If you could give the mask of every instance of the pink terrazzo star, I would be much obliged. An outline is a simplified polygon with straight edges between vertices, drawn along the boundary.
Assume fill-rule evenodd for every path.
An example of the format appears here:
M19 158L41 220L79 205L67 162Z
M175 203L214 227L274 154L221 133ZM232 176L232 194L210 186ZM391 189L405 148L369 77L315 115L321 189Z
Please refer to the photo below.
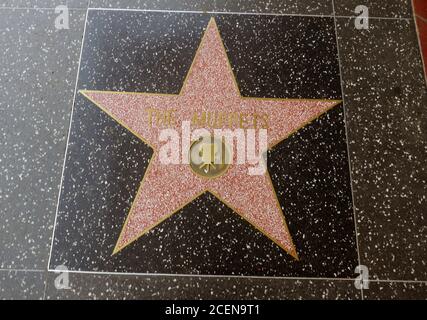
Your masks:
M154 125L150 126L148 109L174 110L175 118L181 120L189 120L195 112L210 111L210 112L267 113L269 117L268 140L269 148L287 137L340 102L335 100L299 100L246 98L241 96L228 61L216 23L211 18L184 84L178 95L161 94L90 91L81 91L90 100L154 149L153 155L114 250L115 254L146 233L203 193L209 191L222 201L248 222L296 259L298 256L288 229L268 172L263 175L249 175L246 164L232 164L224 174L217 178L209 179L196 175L188 164L166 165L159 161L158 151L163 142L159 142L159 133L162 127ZM180 131L182 121L175 121L172 127Z

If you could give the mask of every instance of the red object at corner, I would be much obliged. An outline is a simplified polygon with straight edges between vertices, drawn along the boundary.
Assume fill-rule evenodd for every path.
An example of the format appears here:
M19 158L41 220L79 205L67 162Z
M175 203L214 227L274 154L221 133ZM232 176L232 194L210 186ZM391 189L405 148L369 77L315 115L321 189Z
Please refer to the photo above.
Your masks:
M419 42L423 59L424 67L424 74L427 82L427 0L412 0L414 15L417 27L417 31L419 39Z

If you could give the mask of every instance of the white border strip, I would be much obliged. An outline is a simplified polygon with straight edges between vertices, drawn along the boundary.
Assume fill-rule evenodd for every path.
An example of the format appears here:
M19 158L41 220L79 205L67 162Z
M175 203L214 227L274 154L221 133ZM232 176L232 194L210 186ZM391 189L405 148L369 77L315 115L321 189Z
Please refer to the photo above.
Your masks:
M193 278L231 278L242 279L240 278L275 280L273 279L284 280L318 281L349 281L353 282L356 280L352 278L342 278L320 277L312 278L314 277L293 277L295 276L287 277L281 276L277 277L273 276L251 276L229 275L213 275L191 274L173 274L151 273L137 273L115 272L84 271L74 270L70 270L66 273L75 274L81 274L105 276L118 276L123 277L127 276L132 277L171 277L175 278L179 277L186 278L190 277ZM427 280L404 280L382 279L371 278L373 279L368 279L369 282L390 283L404 283L427 284ZM58 274L58 271L54 270L24 269L0 269L0 272L6 272L11 273L15 272L30 273L42 273L46 272Z
M74 95L72 103L71 113L70 115L69 126L66 144L63 165L62 170L59 190L57 200L56 210L53 229L52 233L51 244L49 255L48 264L48 271L50 264L52 251L53 247L55 231L56 227L58 214L59 206L62 190L64 174L67 156L69 141L71 130L72 122L74 111L74 106L76 98L77 92L77 87L79 79L81 60L83 49L85 37L87 21L89 12L89 10L86 10L84 26L81 45L79 58L77 70L76 83L75 81Z
M111 11L123 11L144 12L179 13L188 13L211 14L221 14L244 15L256 15L279 16L296 16L309 17L350 18L355 18L358 16L336 15L310 14L286 13L262 12L247 12L225 11L206 11L184 10L153 9L120 8L114 8L92 7L84 8L86 7L70 7L69 10L77 10L84 11L88 10ZM0 10L4 9L5 10L55 10L55 7L0 7ZM369 19L386 20L411 20L413 17L378 17L380 16L372 17L370 15Z
M355 234L356 248L358 259L358 265L361 266L361 261L359 245L357 220L355 206L353 184L352 170L350 153L349 138L347 123L347 111L345 103L344 89L343 80L344 82L343 76L341 58L339 45L337 23L337 19L335 16L335 5L333 0L332 2L333 11L334 17L334 27L336 42L337 57L339 70L341 91L341 97L343 108L343 116L346 139L347 158L350 183L353 216L354 222L354 228ZM362 301L364 298L363 287L360 288L361 295Z
M278 280L293 280L316 281L348 281L353 282L356 280L352 278L342 278L320 277L298 277L292 276L288 277L282 276L252 276L230 275L215 275L193 274L181 274L159 273L141 273L111 272L87 271L73 270L66 271L71 274L75 274L109 276L131 276L136 277L140 276L145 277L170 277L175 278L179 277L186 278L224 278L241 279ZM395 283L408 283L427 284L427 280L401 280L379 279L371 278L368 282ZM53 273L58 273L58 271L52 270L48 270L48 272Z
M320 18L324 17L333 18L356 18L357 16L336 15L310 14L285 13L261 12L247 12L225 11L211 11L189 10L179 10L145 9L119 8L111 8L93 7L89 7L88 10L105 11L119 11L142 12L147 12L170 13L182 13L205 14L213 14L236 15L249 15L272 16L288 16L311 17L316 17ZM371 17L370 15L369 19L375 19L382 20L380 19L393 20L411 20L411 17Z

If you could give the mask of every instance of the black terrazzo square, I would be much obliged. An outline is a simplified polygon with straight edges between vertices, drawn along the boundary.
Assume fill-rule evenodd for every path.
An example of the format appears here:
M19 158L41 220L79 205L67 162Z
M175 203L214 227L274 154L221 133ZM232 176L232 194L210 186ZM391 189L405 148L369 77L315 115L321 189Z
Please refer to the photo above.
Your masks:
M425 109L427 102L427 92L423 76L422 62L417 46L417 40L413 21L388 19L372 20L369 30L355 30L352 19L340 18L337 25L343 68L343 81L348 124L349 147L352 166L353 192L359 235L359 244L361 263L369 268L371 279L392 280L427 280L426 264L427 260L427 230L425 221L427 185L427 116Z
M69 270L80 271L213 275L328 277L352 278L358 262L343 107L339 104L270 150L268 156L268 170L299 256L296 260L248 223L210 193L205 193L116 254L112 253L152 153L152 149L83 96L77 92L74 107L49 268L65 265ZM176 94L180 89L211 16L206 14L115 11L89 10L77 89ZM302 99L341 99L341 89L333 18L227 14L214 16L242 96Z

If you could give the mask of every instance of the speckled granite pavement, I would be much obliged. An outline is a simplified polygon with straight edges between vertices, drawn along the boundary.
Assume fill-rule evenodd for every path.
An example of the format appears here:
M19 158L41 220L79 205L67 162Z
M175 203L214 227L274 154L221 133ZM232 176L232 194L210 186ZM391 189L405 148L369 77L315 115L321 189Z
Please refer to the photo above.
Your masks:
M361 2L352 0L214 1L68 0L70 29L58 30L54 26L56 1L6 0L0 5L0 83L2 95L0 101L0 298L9 299L427 299L427 230L424 211L427 206L427 94L410 1L398 0ZM340 101L325 113L320 114L269 150L267 170L298 259L274 241L273 230L260 230L239 215L215 194L206 192L117 252L114 250L154 151L120 121L106 113L102 107L78 91L87 90L177 95L181 90L211 18L215 22L241 97L296 101ZM365 3L370 9L369 30L359 30L354 27L354 7ZM55 280L59 276L52 271L61 264L69 269L69 289L58 289ZM356 288L354 281L358 264L369 269L369 288ZM123 102L118 97L112 106Z

